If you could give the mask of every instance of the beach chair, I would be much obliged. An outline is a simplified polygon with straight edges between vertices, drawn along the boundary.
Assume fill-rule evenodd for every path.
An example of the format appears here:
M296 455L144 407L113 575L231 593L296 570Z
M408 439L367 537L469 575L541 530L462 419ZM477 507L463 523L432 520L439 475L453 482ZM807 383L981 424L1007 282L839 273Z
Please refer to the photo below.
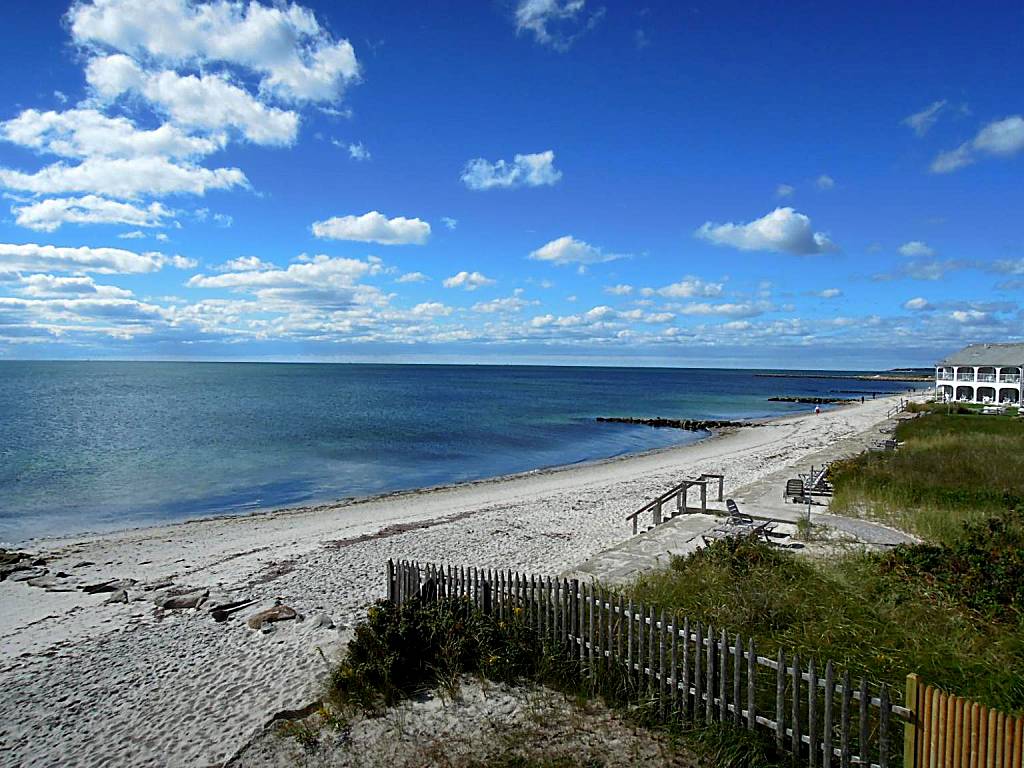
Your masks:
M784 493L783 500L790 499L797 503L806 503L806 498L805 489L803 480L798 477L787 480Z
M740 511L735 501L731 498L726 500L726 506L729 514L728 519L728 524L735 526L753 526L755 521L751 516Z

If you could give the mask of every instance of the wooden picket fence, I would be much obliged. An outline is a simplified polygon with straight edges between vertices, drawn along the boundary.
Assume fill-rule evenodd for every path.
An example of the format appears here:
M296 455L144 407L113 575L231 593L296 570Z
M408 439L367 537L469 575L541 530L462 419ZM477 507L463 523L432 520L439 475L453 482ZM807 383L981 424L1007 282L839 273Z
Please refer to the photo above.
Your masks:
M913 674L908 676L906 697L907 705L918 714L905 732L905 752L916 756L916 760L909 764L914 768L1022 768L1022 751L1024 747L1024 718L1011 716L924 684Z
M520 617L542 637L560 645L577 660L582 674L594 679L604 671L624 670L639 684L632 687L637 697L656 707L660 717L707 722L730 722L737 726L768 731L778 747L800 756L813 768L887 767L899 765L904 741L896 731L897 723L914 723L914 712L892 700L888 687L871 685L864 679L855 682L830 661L822 668L780 650L774 659L758 654L753 640L727 636L725 631L627 600L596 585L571 580L473 568L388 561L388 600L399 605L415 597L425 600L463 598L480 611L500 617Z

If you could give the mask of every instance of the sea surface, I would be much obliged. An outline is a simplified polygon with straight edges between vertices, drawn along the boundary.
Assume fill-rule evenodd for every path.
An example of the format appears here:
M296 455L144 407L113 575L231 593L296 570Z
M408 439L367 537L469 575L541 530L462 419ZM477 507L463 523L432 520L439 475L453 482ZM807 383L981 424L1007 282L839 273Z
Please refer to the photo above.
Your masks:
M855 380L758 377L746 370L497 366L0 361L0 546L39 536L110 530L219 514L234 514L484 478L692 442L703 435L679 430L594 422L597 416L737 419L805 412L813 406L767 401L773 395L838 396L836 390L893 391L907 385Z

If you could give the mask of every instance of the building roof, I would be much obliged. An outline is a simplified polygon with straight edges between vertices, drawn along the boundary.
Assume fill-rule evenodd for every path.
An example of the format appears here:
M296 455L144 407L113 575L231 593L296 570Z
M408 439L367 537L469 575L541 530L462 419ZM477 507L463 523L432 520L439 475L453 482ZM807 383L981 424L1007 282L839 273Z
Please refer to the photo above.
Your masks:
M990 344L972 344L942 360L939 365L958 366L1024 366L1024 343L992 343Z

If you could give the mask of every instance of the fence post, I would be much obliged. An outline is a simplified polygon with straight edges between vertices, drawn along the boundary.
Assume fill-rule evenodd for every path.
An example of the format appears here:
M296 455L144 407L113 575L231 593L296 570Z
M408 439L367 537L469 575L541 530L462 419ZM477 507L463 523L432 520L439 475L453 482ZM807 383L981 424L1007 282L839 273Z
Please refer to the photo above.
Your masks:
M682 654L683 674L683 701L682 699L684 717L688 720L691 716L690 689L690 623L688 617L684 617L683 634L683 650Z
M394 565L393 560L389 558L387 562L386 574L387 582L387 591L388 601L393 604L395 603L394 572Z
M817 704L818 682L815 660L811 657L808 668L808 702L807 719L808 725L807 730L809 738L808 761L811 768L817 768L819 755L818 750Z
M741 703L741 681L743 649L740 634L736 634L733 649L733 705L734 709L733 714L733 724L738 727L740 723L742 706Z
M756 686L757 662L755 642L753 638L748 638L747 661L747 726L748 730L754 730L756 726Z
M714 722L715 680L715 666L716 662L715 645L716 645L713 627L710 624L707 629L706 683L705 688L707 697L705 710L706 722L709 724Z
M861 678L859 691L860 696L858 749L860 760L858 765L870 765L870 754L868 742L869 733L868 728L868 710L870 701L868 689L867 679Z
M802 677L798 652L793 651L791 676L792 684L792 732L791 747L793 754L800 758L802 745L801 730L801 711L800 700Z
M701 623L697 621L696 630L696 636L694 656L694 686L693 719L696 721L700 717L701 710L704 705L703 698L703 685L702 668L703 646L703 628Z
M907 675L904 705L911 712L911 720L904 723L904 768L916 768L917 724L919 720L918 713L918 697L919 681L916 672Z
M721 628L719 644L719 722L726 722L728 718L728 661L729 657L728 650L728 638L725 630Z
M678 637L679 633L678 622L678 613L673 611L672 618L672 631L670 652L671 656L671 671L672 691L670 703L671 709L674 716L679 712L679 691L678 668Z
M786 671L785 662L785 657L782 649L780 648L777 654L776 697L776 711L775 715L776 727L776 745L780 750L783 748L785 732L785 725L784 721L785 715L784 701L785 685L785 675Z
M822 764L823 768L830 768L834 755L832 744L833 732L833 702L835 685L834 676L834 669L832 661L828 660L826 664L825 675L825 686L823 708L823 759Z

